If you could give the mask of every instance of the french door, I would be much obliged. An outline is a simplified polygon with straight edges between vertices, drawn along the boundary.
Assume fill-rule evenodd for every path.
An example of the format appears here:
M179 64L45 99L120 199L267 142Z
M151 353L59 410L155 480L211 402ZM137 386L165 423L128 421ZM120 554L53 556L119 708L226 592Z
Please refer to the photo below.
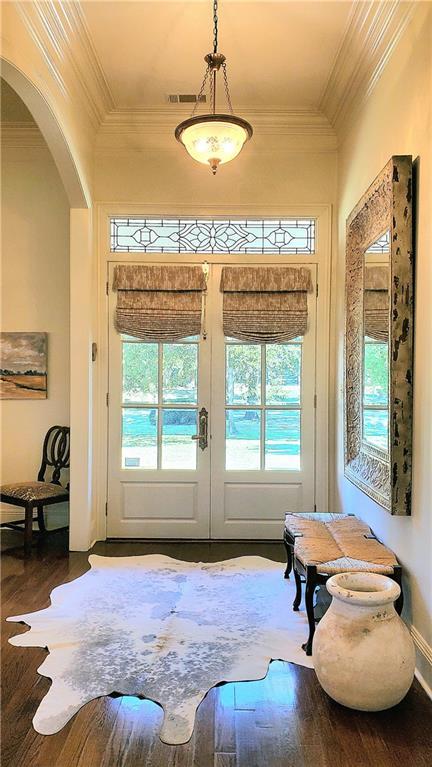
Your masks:
M209 274L204 337L196 337L173 343L147 343L117 334L113 323L115 294L110 293L109 346L109 398L107 535L111 537L221 539L279 538L284 511L312 511L315 501L315 361L316 305L315 292L308 294L308 329L305 335L282 345L248 344L224 337L222 327L222 295L219 290L221 265L211 265ZM316 266L311 268L314 285ZM110 265L110 285L114 265Z

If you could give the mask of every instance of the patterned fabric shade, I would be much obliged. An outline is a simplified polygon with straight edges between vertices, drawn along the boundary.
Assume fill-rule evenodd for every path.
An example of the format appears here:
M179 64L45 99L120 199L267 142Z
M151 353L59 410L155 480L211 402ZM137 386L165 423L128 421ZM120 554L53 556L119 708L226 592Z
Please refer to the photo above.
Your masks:
M366 266L364 280L364 329L365 335L375 340L383 342L388 342L389 334L389 273L388 266Z
M113 289L117 291L117 303L115 315L115 326L117 331L150 342L173 342L186 337L200 334L202 322L202 294L207 285L201 266L175 266L163 265L159 266L133 265L116 265L114 273Z
M307 329L307 294L312 288L311 271L304 267L267 267L223 267L220 288L223 293L223 328L226 336L250 342L265 343L276 343L285 342L304 334Z

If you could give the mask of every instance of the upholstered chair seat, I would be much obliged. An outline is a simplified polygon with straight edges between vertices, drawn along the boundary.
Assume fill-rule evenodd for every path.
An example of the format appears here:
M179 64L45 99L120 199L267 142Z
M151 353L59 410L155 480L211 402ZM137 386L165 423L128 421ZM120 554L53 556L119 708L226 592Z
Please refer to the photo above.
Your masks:
M9 496L12 498L26 502L38 501L38 500L68 495L68 491L60 485L38 481L23 482L3 485L0 488L1 496Z

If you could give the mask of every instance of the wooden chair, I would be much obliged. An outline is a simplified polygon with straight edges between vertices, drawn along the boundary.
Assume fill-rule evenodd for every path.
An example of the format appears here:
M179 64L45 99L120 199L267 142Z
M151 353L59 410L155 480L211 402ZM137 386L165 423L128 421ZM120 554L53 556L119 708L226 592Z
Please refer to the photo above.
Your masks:
M49 429L44 439L42 461L36 482L32 481L0 485L0 501L20 507L25 509L25 519L2 523L0 526L22 531L24 525L24 549L26 556L31 553L33 522L37 520L40 534L46 533L43 511L45 506L69 501L69 482L64 488L60 482L62 471L69 468L70 446L70 431L69 427L55 425ZM51 481L46 481L45 476L48 467L53 467ZM35 508L37 512L37 518L33 517Z

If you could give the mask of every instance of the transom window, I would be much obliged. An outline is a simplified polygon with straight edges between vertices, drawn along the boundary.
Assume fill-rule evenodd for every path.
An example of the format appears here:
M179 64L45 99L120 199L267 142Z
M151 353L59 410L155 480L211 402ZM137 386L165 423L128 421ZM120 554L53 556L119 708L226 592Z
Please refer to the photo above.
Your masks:
M204 219L168 218L164 219L131 217L121 218L111 218L111 252L174 253L188 253L211 254L215 253L242 254L313 254L315 250L315 219Z
M382 236L369 246L366 252L368 254L372 254L376 253L381 254L388 254L390 251L390 232L388 229Z
M225 462L227 470L299 470L301 450L301 395L302 337L285 344L244 344L231 339L226 340L226 394L225 398L226 436L226 455Z

